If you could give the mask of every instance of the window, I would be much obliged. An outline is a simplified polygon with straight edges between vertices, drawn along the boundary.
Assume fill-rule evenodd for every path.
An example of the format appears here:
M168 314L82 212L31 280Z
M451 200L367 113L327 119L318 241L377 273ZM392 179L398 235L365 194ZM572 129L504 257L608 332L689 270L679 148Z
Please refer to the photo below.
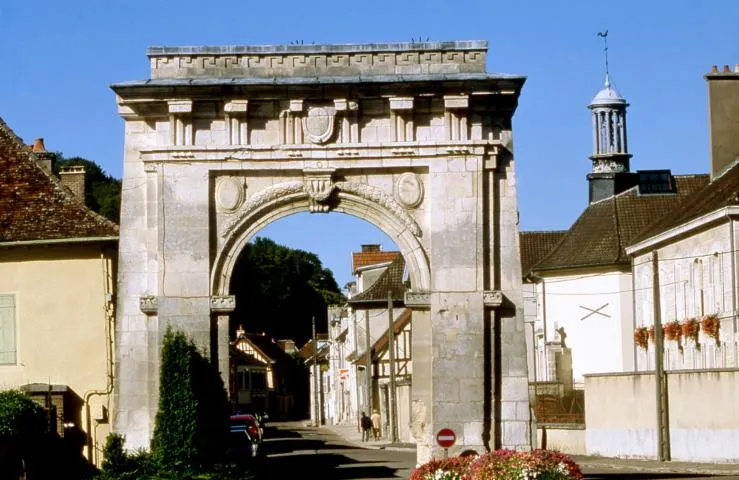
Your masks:
M15 307L15 295L4 295L0 294L0 364L16 364L16 330Z

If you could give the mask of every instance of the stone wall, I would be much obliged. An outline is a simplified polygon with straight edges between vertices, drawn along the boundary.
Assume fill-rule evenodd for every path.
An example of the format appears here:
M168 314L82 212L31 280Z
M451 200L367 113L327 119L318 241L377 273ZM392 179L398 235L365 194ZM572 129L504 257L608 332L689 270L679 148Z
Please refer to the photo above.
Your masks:
M521 292L515 176L510 124L524 77L484 73L486 42L361 45L150 49L153 80L113 85L126 129L122 208L118 347L119 375L116 430L127 434L131 449L147 445L156 411L159 352L162 334L168 324L186 328L226 371L229 311L237 300L229 295L230 277L244 245L265 225L297 212L350 214L369 221L393 238L406 262L411 286L405 304L412 309L413 373L410 435L417 440L419 462L443 452L435 443L435 433L444 426L456 430L458 449L529 448L531 432ZM293 56L300 54L312 60L310 78L294 76L306 73ZM341 54L349 59L339 75L324 62L343 62ZM404 61L429 72L405 71Z

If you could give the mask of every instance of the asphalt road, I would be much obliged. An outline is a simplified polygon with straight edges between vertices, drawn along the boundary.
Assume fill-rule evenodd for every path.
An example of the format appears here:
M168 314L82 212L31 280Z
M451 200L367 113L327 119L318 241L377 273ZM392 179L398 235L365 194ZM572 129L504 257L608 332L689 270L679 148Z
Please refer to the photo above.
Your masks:
M262 445L263 457L257 470L257 478L275 480L286 478L299 478L329 480L370 480L408 478L415 465L415 452L395 451L358 448L337 435L324 429L304 427L302 422L269 424L265 430L265 439Z

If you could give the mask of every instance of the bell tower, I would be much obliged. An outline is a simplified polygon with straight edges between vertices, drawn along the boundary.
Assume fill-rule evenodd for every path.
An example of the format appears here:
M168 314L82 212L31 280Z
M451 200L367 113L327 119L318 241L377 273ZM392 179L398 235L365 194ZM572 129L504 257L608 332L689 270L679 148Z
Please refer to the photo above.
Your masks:
M628 152L626 121L626 110L629 105L624 97L617 91L610 78L608 68L607 43L605 43L605 64L606 68L604 86L596 95L588 106L592 113L593 137L593 153L590 157L592 164L592 171L587 176L589 183L589 199L590 203L607 198L622 191L630 186L629 163L631 156ZM607 40L607 32L597 34Z

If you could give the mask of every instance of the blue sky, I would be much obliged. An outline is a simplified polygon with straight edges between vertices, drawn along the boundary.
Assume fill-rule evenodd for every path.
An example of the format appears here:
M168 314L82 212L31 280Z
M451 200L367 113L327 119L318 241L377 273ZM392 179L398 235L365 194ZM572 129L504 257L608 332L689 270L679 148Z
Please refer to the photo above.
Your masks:
M407 41L420 37L435 40L489 40L488 71L521 74L528 76L514 121L514 143L522 230L567 229L588 202L585 176L590 169L590 116L586 106L603 84L603 44L595 33L608 29L610 68L615 85L631 103L628 122L632 169L671 168L674 173L706 173L709 167L705 73L714 65L739 64L739 0L567 1L457 1L427 0L423 2L376 0L372 2L329 1L315 2L284 0L278 2L167 0L7 0L0 3L0 115L28 144L37 136L44 137L48 149L97 161L112 175L121 176L123 131L110 83L148 78L147 46L164 45L285 44L295 40L320 43ZM391 240L365 222L337 214L322 216L304 214L279 221L266 228L263 233L281 243L318 253L325 265L333 270L341 286L350 279L350 254L362 243L383 243L386 249L395 248Z

